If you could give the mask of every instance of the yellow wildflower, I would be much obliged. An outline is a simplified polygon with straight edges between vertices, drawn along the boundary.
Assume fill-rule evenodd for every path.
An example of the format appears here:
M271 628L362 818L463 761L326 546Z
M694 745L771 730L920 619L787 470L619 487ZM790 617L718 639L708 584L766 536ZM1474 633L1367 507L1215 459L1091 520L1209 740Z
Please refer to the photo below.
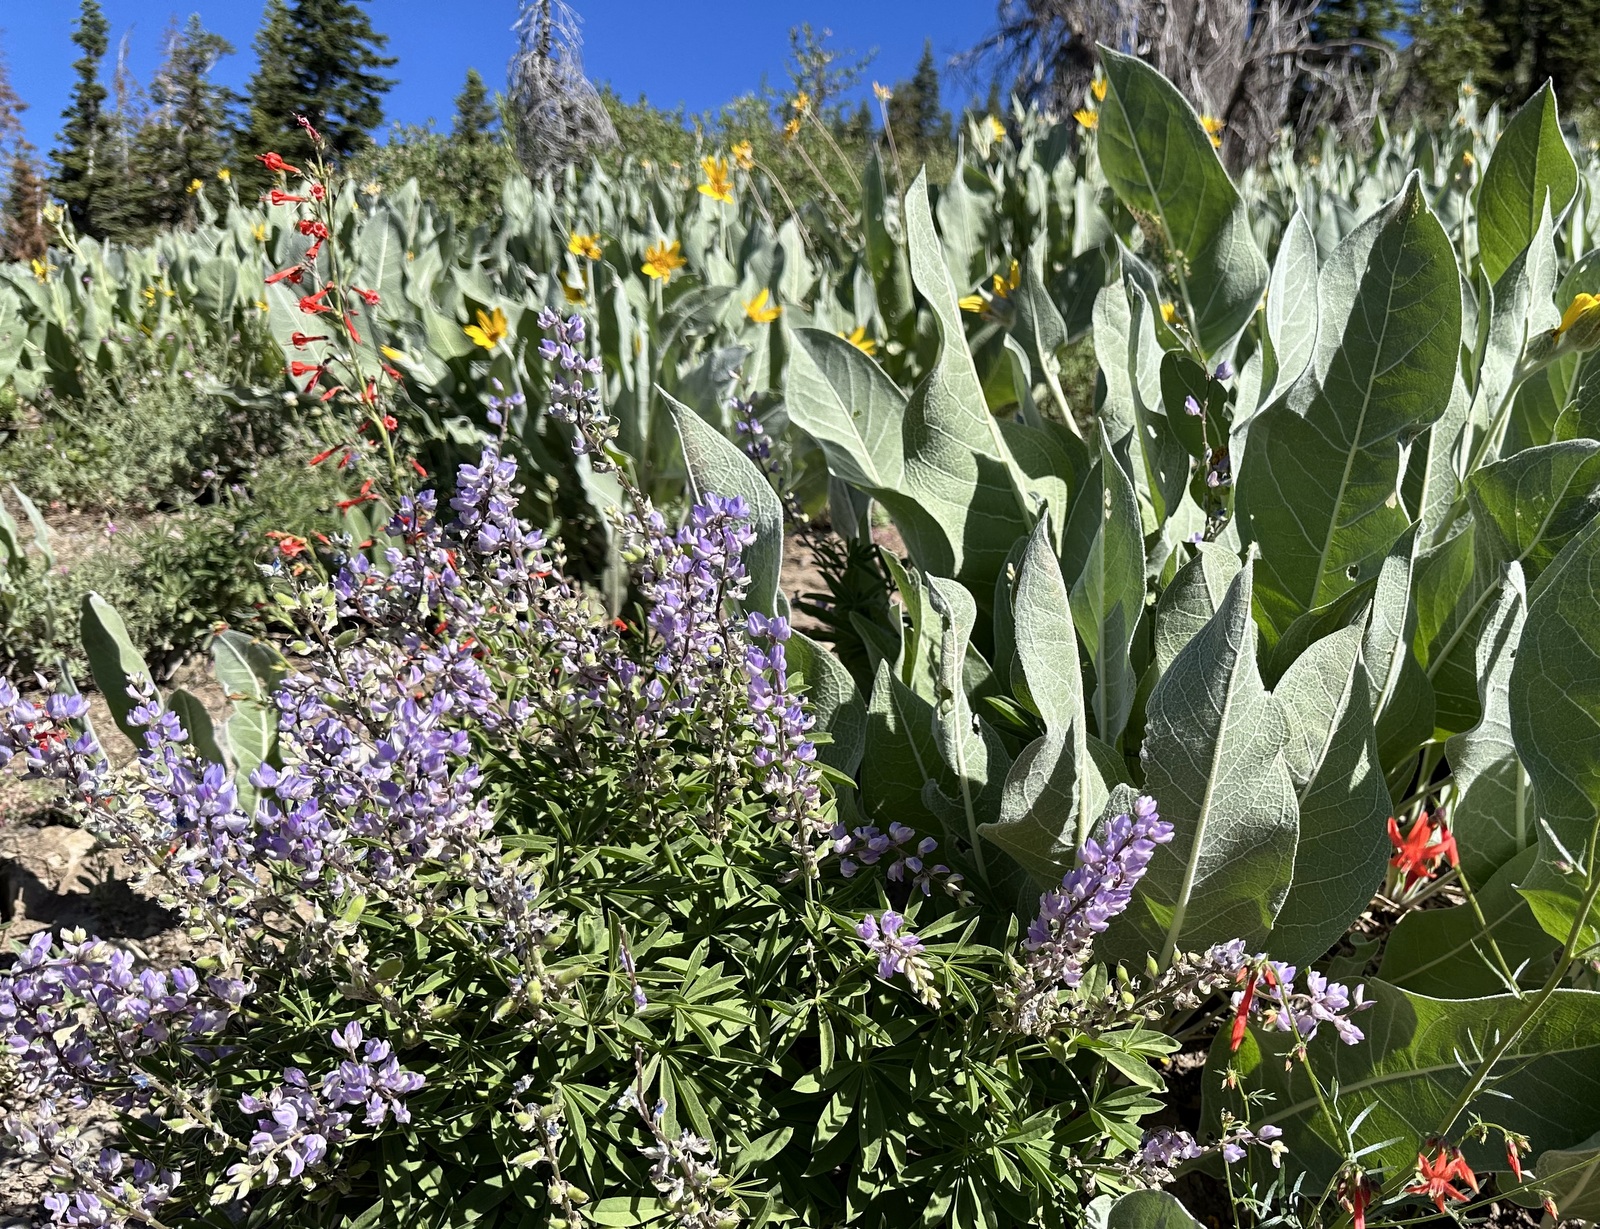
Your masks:
M186 192L191 195L197 194L203 187L202 181L198 178L193 178L187 187Z
M269 233L267 224L263 222L259 222L251 225L251 234L255 241L259 243L266 243Z
M802 115L809 111L811 104L811 98L808 92L802 90L798 92L796 96L792 101L791 105L795 112Z
M996 141L1004 139L1006 135L1006 130L1004 125L1001 120L992 115L987 117L987 122L991 138Z
M868 356L874 355L876 350L876 344L875 340L867 336L865 326L858 325L851 333L847 335L841 331L837 334L846 340L853 346Z
M982 314L988 310L988 301L980 294L973 294L962 297L959 301L960 310L975 314Z
M885 86L878 82L874 81L872 87L875 95L880 102L886 103L891 100L893 96L893 92L889 87Z
M53 203L47 203L43 208L43 215L46 222L53 226L60 225L66 216L63 207Z
M1175 304L1170 302L1163 302L1160 306L1161 315L1164 322L1170 326L1176 323L1178 319L1178 314Z
M748 139L734 144L731 149L736 164L741 170L748 171L753 169L755 165L753 146Z
M728 159L707 156L701 159L701 167L707 181L698 186L699 193L726 204L733 204L732 184L729 174Z
M1225 121L1211 115L1201 115L1200 120L1202 126L1206 132L1214 148L1220 148L1222 141L1221 133L1225 127Z
M1107 80L1103 76L1093 81L1091 85L1091 93L1096 101L1104 101L1107 91Z
M575 256L591 261L601 260L603 250L598 232L589 234L574 232L569 238L568 251Z
M759 324L769 324L780 316L782 308L775 304L769 305L769 291L763 288L752 300L744 303L744 312L748 319Z
M1073 113L1074 118L1084 129L1093 130L1098 127L1098 115L1096 111L1080 108Z
M1476 88L1469 82L1464 82L1461 87L1461 91L1464 96L1471 97L1477 93Z
M647 249L645 262L642 267L642 271L653 279L657 279L668 282L674 272L686 265L686 260L682 255L679 241L674 240L669 243L663 239Z
M31 270L37 281L42 284L47 282L54 271L54 267L34 257L31 261Z
M583 302L585 297L585 290L582 284L575 286L571 285L563 278L561 283L566 302L570 304L578 304Z
M266 313L270 312L270 304L264 300L259 299L255 301L255 308L262 313Z
M409 361L406 355L401 351L393 347L385 345L380 345L380 353L386 358L393 362Z
M1566 310L1558 327L1554 332L1554 337L1559 337L1575 325L1590 312L1600 306L1600 297L1584 293L1578 293Z
M783 133L785 141L793 141L799 134L801 126L799 118L790 119L784 126Z
M375 181L369 181L363 185L361 190L362 194L375 198L381 195L383 190L380 182Z
M217 178L222 182L227 183L231 181L231 170L226 167L219 167L216 173Z
M154 286L145 286L141 293L147 304L154 305L157 295L156 290Z
M993 275L992 284L995 295L1000 298L1008 298L1010 293L1020 286L1020 271L1019 262L1013 258L1010 264L1008 274L1004 276L998 273Z
M476 324L470 324L464 327L463 331L476 345L487 350L493 350L508 334L508 321L502 309L496 307L491 315L480 309L476 313Z
M1462 156L1465 166L1470 167L1475 164L1475 159L1471 151L1464 151Z

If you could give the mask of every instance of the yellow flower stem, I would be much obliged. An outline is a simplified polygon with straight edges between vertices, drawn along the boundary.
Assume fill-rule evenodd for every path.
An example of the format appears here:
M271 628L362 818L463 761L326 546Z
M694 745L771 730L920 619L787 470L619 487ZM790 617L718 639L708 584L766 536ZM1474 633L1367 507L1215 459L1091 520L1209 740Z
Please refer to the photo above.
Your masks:
M878 100L878 104L883 123L883 130L889 146L897 184L897 195L903 200L905 192L905 181L893 134L886 100L880 96Z
M784 201L790 216L795 222L808 256L813 255L814 251L810 236L802 218L792 199L782 184L781 179L762 163L756 162L755 167L766 175L768 180L777 190Z
M861 190L860 180L848 159L834 138L827 124L812 110L808 109L807 116L812 119L815 125L822 133L825 139L838 158L858 195Z
M844 226L848 228L853 220L853 216L833 189L830 183L821 171L801 142L797 139L793 144L795 149L811 171L815 178L839 212Z

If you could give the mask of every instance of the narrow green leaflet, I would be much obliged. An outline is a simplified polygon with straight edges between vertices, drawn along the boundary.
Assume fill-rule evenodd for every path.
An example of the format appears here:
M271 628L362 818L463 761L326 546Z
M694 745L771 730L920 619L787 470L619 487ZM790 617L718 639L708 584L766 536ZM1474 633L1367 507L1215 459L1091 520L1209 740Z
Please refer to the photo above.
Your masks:
M1511 729L1515 748L1533 785L1541 859L1528 885L1530 904L1550 933L1564 941L1580 919L1589 942L1596 930L1591 907L1600 885L1598 826L1600 822L1600 602L1600 520L1593 520L1564 548L1529 592L1530 602L1509 684Z
M1509 683L1528 608L1521 567L1514 561L1508 568L1497 600L1486 617L1476 650L1481 717L1476 727L1448 739L1445 753L1454 777L1456 800L1449 822L1459 847L1463 869L1472 884L1480 884L1536 838L1528 778L1517 755L1510 725Z
M1571 202L1579 185L1576 165L1562 135L1556 99L1552 87L1547 81L1508 123L1493 151L1479 194L1478 240L1481 263L1491 279L1497 279L1532 239L1547 198L1552 215L1561 216Z
M1241 534L1262 550L1258 598L1273 640L1298 616L1330 602L1372 575L1410 520L1399 499L1401 447L1445 412L1456 370L1461 322L1460 288L1449 240L1426 204L1420 179L1413 174L1398 197L1342 241L1323 268L1319 280L1320 323L1312 363L1298 382L1252 420L1235 491Z
M1509 992L1512 977L1525 988L1534 988L1545 979L1556 942L1541 926L1518 889L1534 863L1537 852L1531 845L1473 888L1483 919L1482 924L1469 904L1410 911L1403 916L1385 944L1380 974L1384 980L1410 991L1438 998L1472 998Z
M783 506L768 480L736 445L691 409L661 391L678 430L694 496L702 500L707 493L743 498L748 508L755 541L743 551L743 559L751 581L744 603L748 608L770 616L778 613L779 592L783 539Z
M1276 918L1268 947L1274 956L1300 965L1324 955L1367 906L1382 881L1391 850L1385 824L1393 809L1378 757L1368 680L1360 664L1362 629L1349 626L1311 645L1286 671L1274 693L1283 705L1289 735L1284 755L1299 796L1299 835L1292 885Z
M1477 1058L1517 1028L1527 1002L1509 995L1473 999L1441 1000L1413 994L1381 981L1371 981L1365 992L1375 1007L1355 1017L1366 1038L1357 1045L1343 1045L1331 1028L1323 1027L1310 1045L1310 1065L1326 1088L1338 1086L1337 1111L1346 1126L1361 1119L1354 1132L1357 1147L1374 1149L1364 1155L1364 1166L1398 1176L1410 1173L1425 1141L1438 1129L1466 1087ZM1495 1087L1469 1102L1456 1127L1475 1114L1531 1138L1533 1152L1576 1145L1600 1129L1600 996L1586 990L1556 990L1544 1010L1519 1034L1497 1067ZM1307 1170L1310 1185L1321 1187L1342 1165L1342 1147L1308 1082L1305 1063L1285 1063L1286 1052L1295 1044L1292 1033L1252 1030L1232 1060L1244 1086L1272 1094L1271 1121L1280 1127L1294 1164ZM1225 1107L1242 1116L1238 1093L1222 1089L1221 1071L1230 1059L1226 1030L1214 1045L1205 1079L1203 1120L1216 1125ZM1497 1138L1487 1145L1467 1145L1468 1160L1481 1171L1505 1168L1505 1153Z
M1072 617L1096 680L1090 703L1098 738L1116 746L1131 711L1138 681L1128 652L1144 605L1144 553L1139 512L1131 482L1102 437L1099 464L1075 502L1063 539L1067 574L1074 576L1070 596Z
M1066 587L1049 540L1048 523L1043 519L1029 538L1019 571L1013 601L1016 667L1023 685L1013 689L1025 697L1045 723L1045 735L1025 747L1006 775L999 820L982 825L979 833L1010 853L1027 871L1044 880L1059 879L1074 863L1075 850L1104 806L1107 790L1088 752L1081 674Z
M1149 698L1144 746L1145 788L1176 832L1173 841L1156 853L1129 916L1164 965L1176 950L1193 951L1236 937L1255 949L1263 944L1291 884L1298 833L1297 803L1284 756L1288 735L1282 705L1263 688L1254 657L1251 568L1236 576L1221 607L1211 621L1182 649Z
M1244 205L1193 109L1173 85L1139 59L1101 47L1101 56L1108 87L1098 123L1100 164L1114 192L1130 210L1157 226L1176 277L1185 315L1202 349L1209 353L1220 348L1242 329L1255 311L1268 280L1268 267L1254 240Z

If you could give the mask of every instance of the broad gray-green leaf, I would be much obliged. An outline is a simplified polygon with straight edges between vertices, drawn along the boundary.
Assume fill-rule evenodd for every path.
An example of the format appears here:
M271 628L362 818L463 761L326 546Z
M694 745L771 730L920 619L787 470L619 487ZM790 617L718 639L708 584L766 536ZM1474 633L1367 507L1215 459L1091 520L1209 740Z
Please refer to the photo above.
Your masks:
M129 693L129 685L137 680L145 684L154 684L149 668L133 643L121 615L97 594L89 592L83 599L81 607L80 636L95 684L104 696L115 724L137 746L143 746L143 732L129 723L129 715L137 702Z
M905 411L905 396L874 360L844 339L822 329L795 329L786 376L786 406L792 420L816 440L825 453L831 473L865 490L900 489L903 477L901 426Z
M187 735L187 740L202 759L211 764L226 765L227 759L218 741L211 717L199 699L186 689L176 688L167 698L166 707L178 717Z
M1102 436L1099 464L1075 502L1064 537L1064 553L1068 574L1074 574L1070 596L1073 621L1096 677L1090 705L1098 738L1114 746L1120 738L1138 689L1129 651L1144 604L1144 552L1139 513L1132 485Z
M277 736L277 712L271 698L288 672L288 664L270 643L231 629L217 635L211 645L215 673L232 703L232 713L226 724L227 739L234 763L236 787L243 810L253 814L258 796L248 777L262 763L273 759Z
M1237 936L1253 949L1262 946L1291 883L1298 832L1296 797L1283 755L1288 733L1282 707L1262 686L1255 659L1255 630L1251 615L1251 568L1237 575L1215 617L1181 650L1150 696L1144 747L1145 788L1176 832L1172 843L1157 852L1129 915L1150 947L1165 963L1177 949L1191 952Z
M847 669L829 649L802 633L794 631L788 643L788 658L791 669L803 675L807 701L816 721L816 728L829 734L831 741L817 747L818 759L848 775L854 775L861 764L866 739L867 719L866 705Z
M707 493L743 498L749 510L755 541L742 553L751 584L744 602L747 608L770 616L778 613L783 537L783 512L780 500L765 476L744 453L712 425L664 391L658 390L669 408L681 440L694 498L703 499Z
M1320 322L1312 362L1298 382L1251 421L1235 494L1242 535L1262 549L1258 599L1275 640L1299 614L1325 605L1371 576L1410 520L1399 499L1401 447L1444 413L1457 368L1462 302L1454 256L1444 231L1429 209L1415 174L1391 203L1348 236L1324 265L1319 280Z
M1386 768L1400 768L1434 730L1435 702L1430 681L1416 660L1413 645L1418 613L1413 595L1416 531L1415 525L1395 541L1378 569L1364 640L1362 656L1371 682L1379 752Z
M1600 812L1600 602L1600 521L1592 520L1557 556L1530 591L1530 602L1510 680L1509 701L1513 743L1532 783L1541 855L1536 873L1530 877L1530 902L1545 927L1562 939L1582 917L1586 937L1597 932L1591 903L1600 884L1596 879Z
M1362 629L1349 626L1311 645L1285 672L1274 694L1283 706L1289 735L1284 755L1299 796L1299 834L1292 885L1275 920L1268 948L1274 956L1302 965L1322 956L1362 912L1381 883L1391 850L1385 824L1393 809L1378 756L1367 676L1360 664Z
M1553 86L1547 81L1507 124L1494 149L1478 197L1478 236L1480 261L1491 279L1497 279L1532 239L1547 198L1553 215L1561 217L1577 191L1577 167L1562 135Z
M939 753L934 731L935 715L933 705L900 682L885 661L880 663L868 706L864 761L871 767L860 776L863 806L871 821L885 829L895 821L920 829L927 826L929 815L923 799L924 783L935 780L946 793L953 785Z
M1600 1132L1569 1148L1550 1149L1535 1155L1533 1176L1524 1192L1509 1194L1512 1201L1531 1207L1537 1206L1547 1191L1558 1209L1561 1222L1600 1223Z
M1099 119L1099 159L1109 184L1128 208L1157 226L1184 305L1184 312L1202 349L1209 353L1221 347L1243 328L1255 311L1268 280L1268 267L1254 240L1246 210L1196 114L1174 86L1138 58L1100 48L1108 86Z
M1310 363L1316 340L1319 312L1317 290L1319 264L1316 243L1303 212L1297 208L1286 227L1272 266L1265 307L1265 325L1275 361L1272 386L1262 390L1261 402L1269 401L1296 381ZM1246 412L1254 411L1255 405L1243 406Z
M1510 726L1509 683L1527 611L1527 599L1520 565L1514 562L1509 565L1496 602L1487 615L1477 646L1477 670L1481 717L1476 727L1448 739L1445 752L1454 778L1456 801L1449 822L1459 847L1463 869L1470 883L1480 884L1534 840L1535 832L1528 778L1517 755Z
M1508 391L1531 336L1557 327L1561 317L1552 300L1559 273L1550 211L1541 205L1537 225L1524 251L1519 252L1493 285L1487 334L1479 370L1473 422L1478 428L1485 430Z
M1047 522L1042 519L1029 540L1020 565L1013 600L1016 673L1021 675L1022 694L1045 723L1045 735L1027 746L1010 768L1004 786L1000 819L981 826L981 834L1010 853L1026 870L1042 879L1057 879L1073 866L1075 851L1105 804L1106 787L1088 751L1081 676L1067 590L1050 542Z
M1199 1223L1187 1211L1177 1197L1164 1190L1136 1190L1123 1195L1112 1204L1106 1217L1104 1229L1200 1229Z
M1509 992L1507 973L1529 988L1544 980L1556 942L1540 925L1517 889L1535 861L1537 852L1531 845L1473 888L1485 923L1481 924L1470 904L1408 911L1388 937L1379 974L1387 981L1415 993L1450 999L1479 997Z
M1202 542L1196 546L1196 556L1181 568L1162 592L1155 611L1154 648L1158 677L1165 674L1178 654L1217 612L1241 566L1237 554L1220 543Z
M51 541L52 536L47 523L34 501L25 494L14 482L10 488L22 509L33 533L33 545L41 554L45 568L49 570L55 568L55 556ZM8 530L15 541L15 525Z
M1557 990L1531 1024L1517 1032L1528 1002L1510 995L1460 1000L1441 1000L1417 995L1380 981L1370 981L1366 997L1376 1005L1355 1018L1366 1040L1347 1046L1325 1025L1309 1046L1310 1062L1285 1063L1286 1052L1296 1043L1292 1033L1251 1029L1237 1054L1229 1056L1226 1030L1213 1047L1204 1084L1203 1122L1215 1128L1224 1107L1240 1113L1239 1093L1222 1089L1221 1070L1231 1060L1243 1088L1272 1095L1271 1121L1280 1127L1295 1167L1305 1169L1311 1186L1320 1188L1343 1164L1343 1149L1307 1080L1312 1069L1325 1088L1338 1087L1339 1112L1345 1124L1358 1123L1353 1134L1367 1169L1409 1175L1426 1139L1443 1130L1453 1139L1474 1114L1531 1138L1533 1152L1573 1146L1600 1129L1600 995L1585 990ZM1457 1097L1465 1092L1478 1057L1514 1034L1489 1090L1472 1099L1455 1122L1446 1121ZM1505 1168L1505 1154L1497 1137L1491 1144L1467 1144L1469 1162L1480 1171Z

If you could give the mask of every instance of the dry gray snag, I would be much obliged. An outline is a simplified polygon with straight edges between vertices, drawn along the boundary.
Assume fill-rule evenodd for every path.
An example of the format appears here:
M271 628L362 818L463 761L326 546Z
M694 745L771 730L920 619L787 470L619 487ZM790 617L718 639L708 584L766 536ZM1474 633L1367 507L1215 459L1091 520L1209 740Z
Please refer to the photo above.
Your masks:
M580 17L562 0L525 0L515 28L520 43L508 66L510 120L518 159L532 180L581 159L591 152L615 143L618 137L598 92L582 71Z

